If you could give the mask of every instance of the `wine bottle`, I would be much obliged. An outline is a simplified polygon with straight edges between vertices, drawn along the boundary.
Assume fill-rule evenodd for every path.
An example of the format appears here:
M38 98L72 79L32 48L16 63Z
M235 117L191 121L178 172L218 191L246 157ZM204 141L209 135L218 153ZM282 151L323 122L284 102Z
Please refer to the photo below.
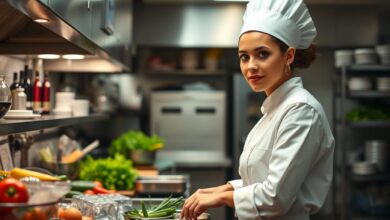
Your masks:
M19 73L15 72L13 74L13 81L10 87L11 92L13 95L16 91L16 87L17 88L19 87L18 74Z
M42 83L39 78L39 73L37 70L35 73L35 80L33 84L32 91L32 106L34 113L41 113L42 103Z
M48 72L46 71L45 70L44 77L42 92L42 100L43 104L42 109L42 114L49 114L50 112L50 92L51 86L50 82L48 78Z
M32 93L31 76L31 69L28 68L28 65L25 65L24 70L23 87L27 97L26 104L27 111L28 110L32 110Z

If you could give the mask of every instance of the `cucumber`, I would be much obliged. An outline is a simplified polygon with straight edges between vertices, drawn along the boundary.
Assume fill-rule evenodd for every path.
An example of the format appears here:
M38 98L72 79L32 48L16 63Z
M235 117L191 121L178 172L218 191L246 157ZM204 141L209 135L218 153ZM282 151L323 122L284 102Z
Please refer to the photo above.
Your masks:
M78 181L72 181L71 184L71 191L76 191L83 192L87 190L93 190L95 183L92 181L76 180Z
M65 196L65 198L71 198L76 195L83 195L83 193L78 191L69 191Z

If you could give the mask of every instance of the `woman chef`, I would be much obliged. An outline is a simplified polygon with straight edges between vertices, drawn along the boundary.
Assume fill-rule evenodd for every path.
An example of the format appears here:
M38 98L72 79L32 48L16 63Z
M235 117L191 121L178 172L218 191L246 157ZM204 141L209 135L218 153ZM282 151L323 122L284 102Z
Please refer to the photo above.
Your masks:
M301 78L295 77L293 72L295 68L307 68L315 59L315 47L311 44L316 35L316 29L307 8L302 0L252 0L247 5L238 46L238 51L241 71L251 88L256 92L265 92L267 97L261 108L263 116L248 135L240 160L239 173L242 179L231 181L224 185L216 187L198 190L185 201L182 211L182 217L186 219L194 219L208 209L225 205L235 208L236 215L241 220L277 219L282 220L306 220L323 205L331 184L333 164L334 139L322 106L308 91L303 88Z

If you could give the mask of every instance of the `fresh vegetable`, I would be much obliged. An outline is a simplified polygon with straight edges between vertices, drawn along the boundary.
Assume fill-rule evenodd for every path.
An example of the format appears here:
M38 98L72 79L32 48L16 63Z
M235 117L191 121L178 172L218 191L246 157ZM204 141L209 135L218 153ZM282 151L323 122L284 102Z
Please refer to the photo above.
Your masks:
M2 180L9 177L10 176L10 172L8 171L0 170L0 180Z
M2 180L8 178L8 176L6 175L0 175L0 180Z
M1 180L0 183L0 202L5 203L26 203L28 200L29 196L28 191L25 185L21 182L15 179L11 178L6 178L8 179Z
M58 176L54 176L62 181L64 181L68 180L68 179L67 175L56 175Z
M139 218L146 217L150 218L165 217L170 217L177 211L175 210L182 206L184 201L183 197L181 197L177 199L172 199L172 195L159 204L153 207L147 208L144 203L145 202L141 201L141 210L134 209L126 213L126 216L130 218Z
M390 110L382 107L362 106L360 107L354 108L354 109L347 113L346 117L349 121L353 122L369 120L390 120Z
M45 212L40 208L38 207L34 207L36 208L31 208L23 214L22 220L47 220Z
M81 180L100 181L103 185L104 188L112 190L128 190L133 188L137 173L133 166L131 161L124 158L124 156L118 154L113 157L104 158L100 159L94 159L88 155L86 160L81 163L80 168L80 172L79 177Z
M37 178L42 181L60 181L60 179L56 177L38 172L28 170L20 168L15 168L11 170L10 175L12 177L16 179L19 179L23 177L33 177Z
M95 195L94 191L92 190L86 190L86 192L85 190L83 194L88 195Z
M47 163L52 163L54 161L53 154L51 151L50 147L44 147L39 150L39 154L43 161Z
M110 194L116 192L113 190L108 190L104 188L99 186L95 186L93 189L94 194Z
M72 207L68 208L60 208L58 211L58 217L65 220L82 220L82 215L80 211L76 208Z
M69 191L65 196L65 198L72 198L74 196L78 195L82 195L83 193L79 191Z
M72 181L71 184L71 189L72 191L76 191L83 192L87 190L92 190L95 186L95 182L93 181L78 180L76 181Z
M164 143L162 139L156 135L153 135L149 137L142 132L140 131L129 131L125 133L124 133L114 140L113 141L109 147L109 151L110 155L120 154L125 155L129 155L130 151L133 150L137 150L154 151L162 148Z

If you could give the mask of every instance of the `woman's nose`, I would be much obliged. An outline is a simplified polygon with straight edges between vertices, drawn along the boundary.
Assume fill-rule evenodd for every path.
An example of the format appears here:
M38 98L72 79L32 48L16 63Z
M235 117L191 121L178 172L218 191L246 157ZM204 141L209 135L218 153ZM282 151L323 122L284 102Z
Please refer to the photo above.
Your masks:
M256 61L254 60L256 59L250 59L248 65L248 69L252 71L255 70L259 69L258 68L258 65Z

